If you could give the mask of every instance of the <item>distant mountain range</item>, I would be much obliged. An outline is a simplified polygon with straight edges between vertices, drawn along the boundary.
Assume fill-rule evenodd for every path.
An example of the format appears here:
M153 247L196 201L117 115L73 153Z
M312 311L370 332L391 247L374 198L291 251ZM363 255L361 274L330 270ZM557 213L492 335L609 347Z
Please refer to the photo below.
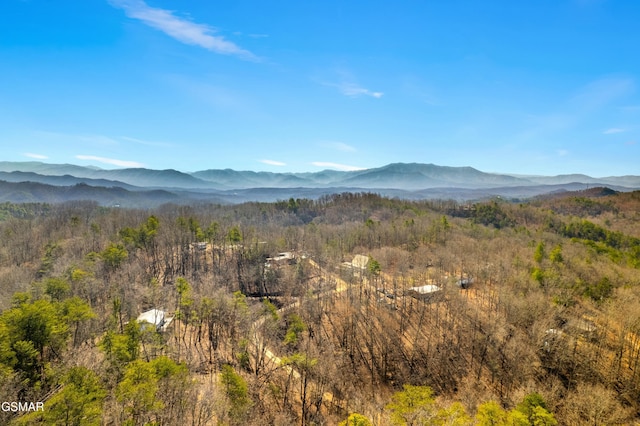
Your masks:
M619 191L640 190L640 176L619 176L596 178L580 174L552 176L532 176L486 173L470 167L452 167L415 163L396 163L377 168L354 171L325 170L313 173L281 173L225 170L206 170L189 173L172 170L158 170L135 168L109 170L66 164L50 164L39 162L0 162L0 201L22 202L27 201L52 202L85 199L94 200L106 205L119 204L126 206L151 206L169 202L186 203L196 201L230 203L249 201L271 201L291 198L316 198L329 193L370 191L393 197L413 199L438 198L462 200L472 200L498 196L509 198L525 198L554 192L579 190L595 186L606 186Z

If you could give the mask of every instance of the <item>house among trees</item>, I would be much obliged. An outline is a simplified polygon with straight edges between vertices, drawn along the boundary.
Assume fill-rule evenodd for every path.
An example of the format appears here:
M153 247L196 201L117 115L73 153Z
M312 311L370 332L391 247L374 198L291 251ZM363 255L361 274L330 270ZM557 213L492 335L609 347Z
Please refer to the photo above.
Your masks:
M570 319L565 325L565 329L574 333L582 336L588 338L595 338L597 334L598 328L594 322L587 318L584 317L576 319Z
M281 252L274 257L270 257L265 260L267 261L266 266L268 267L274 264L278 265L281 264L291 264L295 263L296 257L293 252Z
M358 254L354 256L353 260L350 262L344 262L340 265L345 269L360 270L366 270L370 260L369 256L361 255Z
M354 269L358 269L365 270L367 267L369 262L369 258L368 256L360 255L356 255L352 261L351 264Z
M436 285L429 284L425 285L416 287L412 287L406 290L406 294L417 299L425 301L431 301L441 296L442 294L442 288Z
M161 310L156 309L152 309L139 315L137 319L137 322L141 323L141 328L147 328L155 327L155 330L159 332L163 332L167 330L168 326L172 323L173 317L168 317L166 312Z

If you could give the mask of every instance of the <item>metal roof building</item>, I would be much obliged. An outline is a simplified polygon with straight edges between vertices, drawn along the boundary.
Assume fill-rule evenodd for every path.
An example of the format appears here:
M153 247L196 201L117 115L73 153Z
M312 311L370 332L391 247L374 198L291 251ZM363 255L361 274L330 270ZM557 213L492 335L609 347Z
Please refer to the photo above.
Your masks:
M440 295L442 291L441 287L434 285L429 284L429 285L418 286L407 289L407 294L415 298L425 300L429 300L435 297Z
M156 309L152 309L139 315L137 319L137 322L141 323L143 328L148 324L151 326L155 326L156 331L166 331L167 328L171 323L173 319L172 317L168 317L166 312L161 310Z

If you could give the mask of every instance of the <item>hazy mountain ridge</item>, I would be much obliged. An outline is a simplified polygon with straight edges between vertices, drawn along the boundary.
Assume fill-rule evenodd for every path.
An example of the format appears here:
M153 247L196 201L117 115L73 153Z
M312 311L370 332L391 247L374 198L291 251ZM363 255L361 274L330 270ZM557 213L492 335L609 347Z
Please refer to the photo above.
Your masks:
M314 186L314 180L299 176L297 174L291 173L256 172L252 171L237 171L230 169L219 170L213 169L191 173L193 177L200 179L218 188L240 189L260 187L289 187Z
M595 185L610 187L618 191L640 190L640 176L626 176L595 178L581 174L550 176L530 176L487 173L471 167L454 167L415 163L395 163L376 168L353 171L324 170L319 172L287 173L261 172L212 169L187 173L171 169L163 170L132 168L110 170L66 164L49 164L37 162L0 162L0 181L5 181L0 187L0 201L64 201L84 197L106 204L121 203L125 205L156 205L168 202L188 203L192 201L234 203L249 201L271 201L290 198L316 198L331 193L372 191L386 196L411 199L440 198L460 200L474 200L498 196L509 198L527 198L558 191L572 191L586 189Z
M43 175L59 176L66 175L70 175L78 177L91 177L85 175L92 172L104 170L93 166L81 166L70 164L57 164L38 162L16 162L0 161L0 171L7 172L12 172L16 171L23 172L31 172Z
M69 175L79 178L100 179L123 183L134 186L143 187L170 188L207 188L211 185L189 174L170 169L164 170L158 170L142 168L126 168L109 170L65 164L60 165L35 162L0 162L0 171L7 172L30 172L48 176L60 176ZM115 184L111 186L121 186Z
M562 174L564 175L548 176L522 175L512 175L515 177L527 180L536 184L561 184L579 182L579 183L598 184L607 184L625 186L632 188L637 188L640 183L640 176L634 175L613 176L603 177L593 177L583 174Z
M471 167L458 167L440 166L432 164L408 163L394 163L378 168L365 170L352 177L348 178L342 181L352 186L394 188L399 188L416 190L443 187L486 188L500 186L525 185L532 182L506 175L486 173Z
M416 163L393 163L381 167L354 171L325 170L317 172L287 173L244 171L238 171L230 169L211 169L187 173L171 169L159 170L140 168L129 168L108 170L67 164L50 164L38 162L0 162L0 172L30 172L48 176L58 176L69 175L77 178L100 179L115 181L122 184L145 187L237 189L263 187L351 187L356 186L364 188L383 187L403 189L421 189L453 186L471 188L486 187L566 184L567 183L612 184L636 188L640 187L640 176L617 176L596 178L582 174L575 174L552 176L516 175L483 172L471 167L455 167Z
M122 205L128 207L149 207L171 202L180 202L180 195L164 190L153 190L131 191L118 187L91 186L83 183L70 186L58 186L32 182L12 182L0 181L0 202L26 203L35 202L57 203L71 201L92 200L104 205Z
M80 184L85 184L93 186L114 187L118 187L135 190L137 187L127 184L123 182L105 179L95 179L78 177L67 174L61 176L53 175L43 175L32 172L25 172L16 171L12 172L0 172L0 181L12 182L14 183L27 182L31 182L57 186L70 186Z

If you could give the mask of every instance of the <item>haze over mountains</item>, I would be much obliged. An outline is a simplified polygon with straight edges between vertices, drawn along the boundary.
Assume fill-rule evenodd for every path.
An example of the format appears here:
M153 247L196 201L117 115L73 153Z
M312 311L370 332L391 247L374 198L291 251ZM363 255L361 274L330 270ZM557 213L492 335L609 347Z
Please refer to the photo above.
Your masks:
M552 176L528 176L488 173L469 167L452 167L415 163L396 163L377 168L354 171L325 170L313 173L283 173L225 170L206 170L187 173L174 170L157 170L141 168L131 168L110 170L67 164L50 164L39 162L0 162L0 201L25 202L55 202L71 200L90 199L106 205L117 204L136 206L150 206L170 202L184 202L203 201L225 203L234 203L248 201L271 201L290 198L316 198L330 193L372 191L388 196L412 199L440 198L444 199L473 200L498 196L509 198L525 198L547 193L569 190L578 190L593 186L606 186L619 191L628 191L640 188L640 176L617 176L597 178L579 174Z

